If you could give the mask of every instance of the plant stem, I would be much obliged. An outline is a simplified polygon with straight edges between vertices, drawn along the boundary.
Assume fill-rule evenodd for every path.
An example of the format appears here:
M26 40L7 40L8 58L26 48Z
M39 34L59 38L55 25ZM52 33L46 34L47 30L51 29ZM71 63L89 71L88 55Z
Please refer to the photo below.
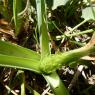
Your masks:
M49 75L44 75L45 78L50 85L53 90L53 91L55 95L60 95L58 94L63 95L69 95L69 92L64 85L60 79L57 73L55 72L54 72Z
M20 70L17 72L20 72L21 76L21 83L22 81L21 86L21 95L26 95L25 92L25 76L24 71Z
M58 31L62 34L64 33L58 28L56 24L52 21L52 23Z
M95 31L94 29L91 29L87 30L76 33L71 34L67 34L66 37L72 37L85 34L87 33L91 33ZM56 39L61 39L65 37L64 35L60 35L62 36L56 36Z
M95 50L94 43L95 45L95 38L92 38L90 42L85 46L81 48L73 50L63 53L59 54L51 55L50 56L45 58L42 62L41 65L41 69L43 72L44 73L48 74L58 69L64 65L66 65L70 64L70 63L78 60L82 57L91 54L89 53L93 53Z
M88 21L90 20L87 19L85 20L84 20L73 28L70 32L72 33L73 31L82 25Z
M9 87L10 86L5 85L5 88L9 91L14 95L19 95L14 91Z
M24 13L28 10L30 2L29 1L29 0L26 1L26 6L24 10L17 14L19 15L16 16L20 16L25 14Z

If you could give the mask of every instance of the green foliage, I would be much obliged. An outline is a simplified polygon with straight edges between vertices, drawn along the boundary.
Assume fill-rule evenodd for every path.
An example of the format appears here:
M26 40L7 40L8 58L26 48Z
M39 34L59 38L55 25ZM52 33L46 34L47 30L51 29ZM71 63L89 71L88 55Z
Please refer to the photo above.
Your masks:
M47 19L46 6L45 0L36 0L37 12L38 25L38 29L40 37L40 42L41 50L42 58L47 55L50 54L49 46L49 42L48 31L47 26L48 28L47 23Z
M23 0L14 0L13 5L13 15L15 26L15 34L18 35L20 31L22 24L22 20L19 15L18 17L18 14L22 11L23 7Z
M34 59L39 61L40 59L40 55L34 51L21 47L21 46L9 43L8 42L0 41L0 54L8 55L15 56L19 57L28 58Z
M13 44L6 42L0 41L0 66L17 68L20 69L24 69L29 70L42 75L50 85L51 88L53 93L56 95L64 95L69 95L69 92L65 87L63 83L60 79L56 71L64 65L69 65L73 63L73 61L76 65L79 59L84 56L94 52L95 50L94 44L95 42L93 41L94 37L93 35L93 38L87 45L81 48L58 54L51 54L50 48L49 44L51 39L49 38L49 34L48 23L47 18L49 18L46 9L49 4L50 6L47 8L52 7L52 10L54 10L58 7L62 5L66 6L64 7L66 8L64 13L65 13L64 17L66 18L64 22L69 18L74 15L76 10L78 9L77 5L79 4L79 0L51 0L53 1L47 0L47 6L46 5L46 1L44 0L31 0L29 4L32 4L28 6L35 8L36 5L37 19L38 32L35 34L39 34L40 52L40 54L39 54L35 51L22 47L18 45ZM19 33L22 25L22 23L21 15L18 15L23 12L24 2L23 0L15 0L10 2L12 2L14 4L12 5L13 9L13 17L15 25L15 33L16 37ZM75 28L76 29L80 26L85 23L90 19L95 19L94 17L94 13L93 12L94 8L92 9L89 7L88 7L82 10L82 16L85 20L79 24L69 31L70 33L75 32ZM22 84L21 85L21 93L22 95L25 94L25 78L24 73L25 72L21 71ZM54 28L51 20L50 25L52 31ZM76 33L77 34L71 35L70 35L67 37L73 36L80 35ZM90 33L94 31L94 29L90 29L88 32L90 31ZM38 94L38 95L40 94L35 91L34 95ZM5 11L4 10L4 15L8 16ZM60 31L58 27L56 26L58 31ZM84 30L84 33L87 33L87 31L85 32ZM2 11L3 9L4 8L0 9ZM4 5L0 6L0 7L4 7L2 6ZM28 3L29 0L27 0ZM27 3L26 6L27 8ZM58 24L60 23L59 21ZM88 15L89 13L89 17ZM61 33L63 33L62 31ZM82 34L81 32L80 34ZM23 19L23 16L22 17Z
M51 86L52 87L55 94L55 95L59 95L60 92L60 95L61 95L65 94L63 95L69 95L69 92L68 91L60 79L57 73L55 72L53 72L53 73L49 75L45 75L45 80L46 78L47 82L49 82Z
M44 60L45 57L49 57L50 53L49 44L48 29L47 24L48 26L47 21L46 5L45 0L36 0L37 12L38 24L38 28L40 36L40 40L41 54L41 58L42 56L41 60L42 60ZM50 72L53 73L49 76L48 77L43 74L44 77L50 85L55 95L58 95L60 92L60 95L63 95L64 92L64 95L69 95L69 93L62 82L61 81L58 75L56 74L58 73L54 73ZM53 83L53 81L57 82L56 85L56 87ZM41 70L42 72L42 68L39 67ZM44 65L42 62L43 61L41 61L41 65L42 63Z
M82 12L82 17L86 20L95 20L95 18L92 11L91 7L87 7L83 9ZM95 11L95 7L93 7L94 13Z
M88 45L84 47L78 49L72 50L68 52L60 54L51 55L48 57L44 58L44 59L41 64L41 68L42 72L46 74L50 73L63 66L64 65L68 65L73 62L78 60L82 57L86 55L87 55L95 50L95 47L94 46L90 46Z
M41 73L39 68L40 64L40 62L39 61L27 58L19 57L6 55L0 54L0 66L9 67L16 68L25 69L33 71L37 73ZM6 60L5 61L5 59L6 59Z

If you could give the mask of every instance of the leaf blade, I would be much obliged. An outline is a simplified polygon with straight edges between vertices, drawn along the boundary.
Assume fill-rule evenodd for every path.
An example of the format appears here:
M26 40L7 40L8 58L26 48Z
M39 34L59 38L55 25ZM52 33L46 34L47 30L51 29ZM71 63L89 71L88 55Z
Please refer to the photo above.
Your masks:
M22 24L22 19L18 16L18 12L19 14L22 10L22 2L23 4L22 0L14 0L13 3L13 15L15 27L15 31L16 37L18 35Z
M0 40L0 54L8 55L20 57L29 58L37 60L40 60L40 54L36 53L36 52L26 48L22 47L18 45L16 45L6 42Z
M36 72L37 73L41 73L39 68L40 64L40 61L35 60L26 58L19 57L13 56L11 56L0 54L0 66L9 67L21 69L25 69Z
M47 18L46 9L46 5L45 0L36 0L37 12L38 25L38 29L40 36L40 42L41 52L41 56L42 58L50 54L49 43L48 31L47 24Z

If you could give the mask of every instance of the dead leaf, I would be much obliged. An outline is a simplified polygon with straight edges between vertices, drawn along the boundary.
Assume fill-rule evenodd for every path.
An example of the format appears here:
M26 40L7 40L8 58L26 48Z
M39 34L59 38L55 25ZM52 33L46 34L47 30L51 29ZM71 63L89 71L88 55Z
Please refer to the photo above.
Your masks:
M11 35L15 40L16 38L14 34L13 30L11 30L0 28L0 32L6 34Z
M0 25L8 25L8 22L4 19L0 19Z

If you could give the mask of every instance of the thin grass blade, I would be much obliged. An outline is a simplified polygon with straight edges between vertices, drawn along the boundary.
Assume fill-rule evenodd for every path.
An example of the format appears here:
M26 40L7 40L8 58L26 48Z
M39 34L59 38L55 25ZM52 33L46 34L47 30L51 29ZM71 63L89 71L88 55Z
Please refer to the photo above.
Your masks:
M18 35L22 24L22 19L18 16L18 12L19 14L22 10L22 0L14 0L13 3L13 15L15 26L15 34Z
M36 0L37 13L38 25L38 29L40 36L40 41L41 53L42 57L41 55L42 58L50 54L49 43L48 31L47 20L46 6L45 0Z

